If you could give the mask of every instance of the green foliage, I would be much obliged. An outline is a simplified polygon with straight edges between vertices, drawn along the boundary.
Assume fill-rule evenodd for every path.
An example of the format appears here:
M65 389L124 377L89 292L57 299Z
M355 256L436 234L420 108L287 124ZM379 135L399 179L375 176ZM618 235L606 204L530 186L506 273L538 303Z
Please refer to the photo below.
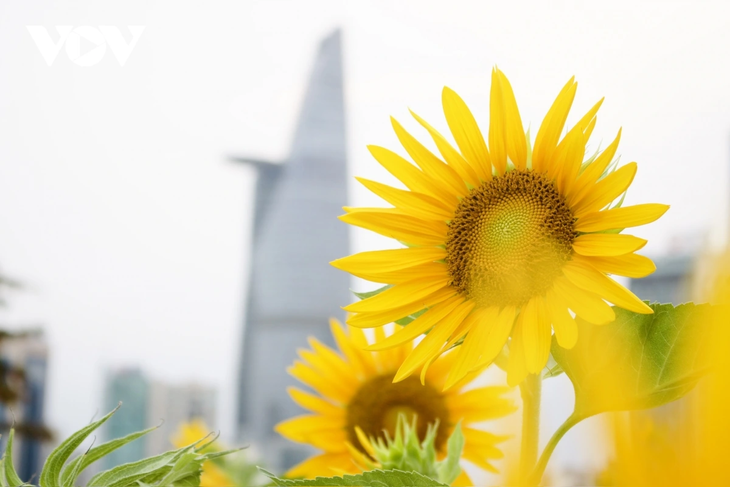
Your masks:
M592 325L578 319L579 340L572 350L564 350L553 340L552 355L571 380L575 390L575 416L583 418L606 411L618 411L651 408L679 399L691 390L710 367L708 343L714 310L712 306L688 304L678 306L653 304L654 314L643 315L615 307L616 319L613 323L601 326Z
M202 454L201 451L206 445L199 446L203 439L190 445L139 461L118 466L95 475L88 483L87 487L199 487L203 462L227 455L238 450L232 450ZM152 428L115 439L93 448L89 449L69 462L70 457L89 435L107 421L118 409L118 407L107 415L76 432L64 441L49 455L42 469L39 480L41 487L73 487L82 471L91 464L124 445L133 441L156 429ZM12 451L14 432L11 428L5 453L0 463L0 487L17 487L30 486L19 478L13 466Z
M305 480L281 479L262 469L263 473L270 477L275 486L290 487L327 486L350 487L348 486L368 487L447 487L447 485L432 479L416 472L408 472L397 470L374 470L355 475L345 475L341 477L320 477L310 480Z
M389 284L381 287L372 291L366 292L360 292L350 291L356 296L360 299L363 300L374 296L394 286Z

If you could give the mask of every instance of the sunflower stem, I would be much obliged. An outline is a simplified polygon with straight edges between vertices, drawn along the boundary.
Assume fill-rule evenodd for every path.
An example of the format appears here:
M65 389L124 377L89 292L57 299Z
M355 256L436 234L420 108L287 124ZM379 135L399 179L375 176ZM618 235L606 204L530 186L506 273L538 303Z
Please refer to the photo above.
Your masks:
M537 463L539 437L541 393L542 379L541 374L529 374L526 378L520 385L520 390L523 404L522 421L522 429L520 463L520 470L522 478L525 479L524 485L538 485L536 484L528 484L527 481L531 480L532 476L528 477Z
M548 442L532 472L526 481L526 485L538 485L541 480L544 473L545 469L554 450L557 445L562 438L571 428L584 419L584 417L578 416L574 411L566 420L554 433Z

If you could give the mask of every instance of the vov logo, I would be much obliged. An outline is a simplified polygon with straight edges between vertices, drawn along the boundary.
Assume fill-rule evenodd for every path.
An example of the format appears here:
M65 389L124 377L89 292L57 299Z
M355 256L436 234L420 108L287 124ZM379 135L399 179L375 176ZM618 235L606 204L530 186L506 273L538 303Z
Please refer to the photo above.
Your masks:
M55 26L59 38L54 41L46 28L42 26L26 26L26 27L47 64L51 66L64 45L68 58L77 65L87 67L95 65L101 61L106 54L107 46L115 56L120 66L124 66L146 26L127 26L132 36L128 43L117 26L98 26L98 28L90 26Z

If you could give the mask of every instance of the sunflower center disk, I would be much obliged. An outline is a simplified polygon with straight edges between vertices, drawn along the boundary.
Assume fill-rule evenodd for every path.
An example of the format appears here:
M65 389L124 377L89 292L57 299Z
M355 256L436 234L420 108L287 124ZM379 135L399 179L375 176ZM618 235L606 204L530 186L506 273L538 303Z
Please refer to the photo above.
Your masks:
M473 189L459 204L449 227L446 243L447 259L452 285L481 307L523 305L533 297L544 294L559 275L564 264L571 259L573 241L577 235L574 229L575 217L554 183L541 173L514 170Z
M428 424L440 420L435 443L436 449L440 451L448 439L449 418L447 406L442 395L433 387L421 384L419 379L411 376L398 383L392 383L393 374L386 374L372 378L363 384L349 403L347 410L347 430L350 443L364 453L366 453L355 434L355 427L359 426L367 437L384 438L383 430L387 430L389 435L393 438L398 413L404 413L410 422L415 414L417 420L417 430L419 438L423 440L427 432Z

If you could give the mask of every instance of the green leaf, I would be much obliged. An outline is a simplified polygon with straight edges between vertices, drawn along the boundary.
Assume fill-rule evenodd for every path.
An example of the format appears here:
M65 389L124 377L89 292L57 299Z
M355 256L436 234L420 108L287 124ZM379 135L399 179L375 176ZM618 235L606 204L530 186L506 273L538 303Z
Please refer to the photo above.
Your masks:
M43 467L40 477L40 484L44 487L61 487L61 473L65 463L72 454L91 433L104 423L118 410L120 406L115 409L97 421L92 423L73 434L52 451L48 457Z
M12 454L14 434L14 429L11 427L9 434L4 457L2 472L4 480L7 482L8 487L17 487L25 485L28 485L20 479L14 467Z
M100 445L77 457L66 465L63 469L61 475L61 482L64 487L72 487L75 483L78 476L81 472L91 464L109 454L113 451L159 428L156 426L145 430L133 433L121 438L115 439Z
M194 444L183 448L166 452L156 456L121 465L100 473L94 476L87 485L89 487L118 487L132 484L139 480L149 483L156 482L165 476L173 467L178 459L190 450L194 448Z
M375 290L367 292L356 292L351 290L352 293L356 295L359 299L363 300L374 296L392 287L393 287L393 284L389 284Z
M396 320L394 322L401 326L406 326L416 319L428 310L428 308L424 308L424 309L418 311L406 317Z
M408 472L397 470L374 470L355 475L345 475L341 477L320 477L310 480L304 480L282 479L263 469L259 469L273 481L274 485L284 487L330 486L345 487L355 486L362 487L447 487L447 485L415 472Z
M708 344L715 309L709 305L695 305L691 303L679 306L652 304L653 314L643 315L615 307L616 321L599 327L577 319L579 331L577 344L570 350L562 349L553 338L552 355L571 380L575 390L575 415L582 418L603 412L651 408L679 399L692 389L710 367Z
M438 480L445 484L449 485L461 474L461 468L459 462L463 449L465 441L461 427L461 422L459 420L447 442L447 455L445 459L439 462L436 467L438 474Z

